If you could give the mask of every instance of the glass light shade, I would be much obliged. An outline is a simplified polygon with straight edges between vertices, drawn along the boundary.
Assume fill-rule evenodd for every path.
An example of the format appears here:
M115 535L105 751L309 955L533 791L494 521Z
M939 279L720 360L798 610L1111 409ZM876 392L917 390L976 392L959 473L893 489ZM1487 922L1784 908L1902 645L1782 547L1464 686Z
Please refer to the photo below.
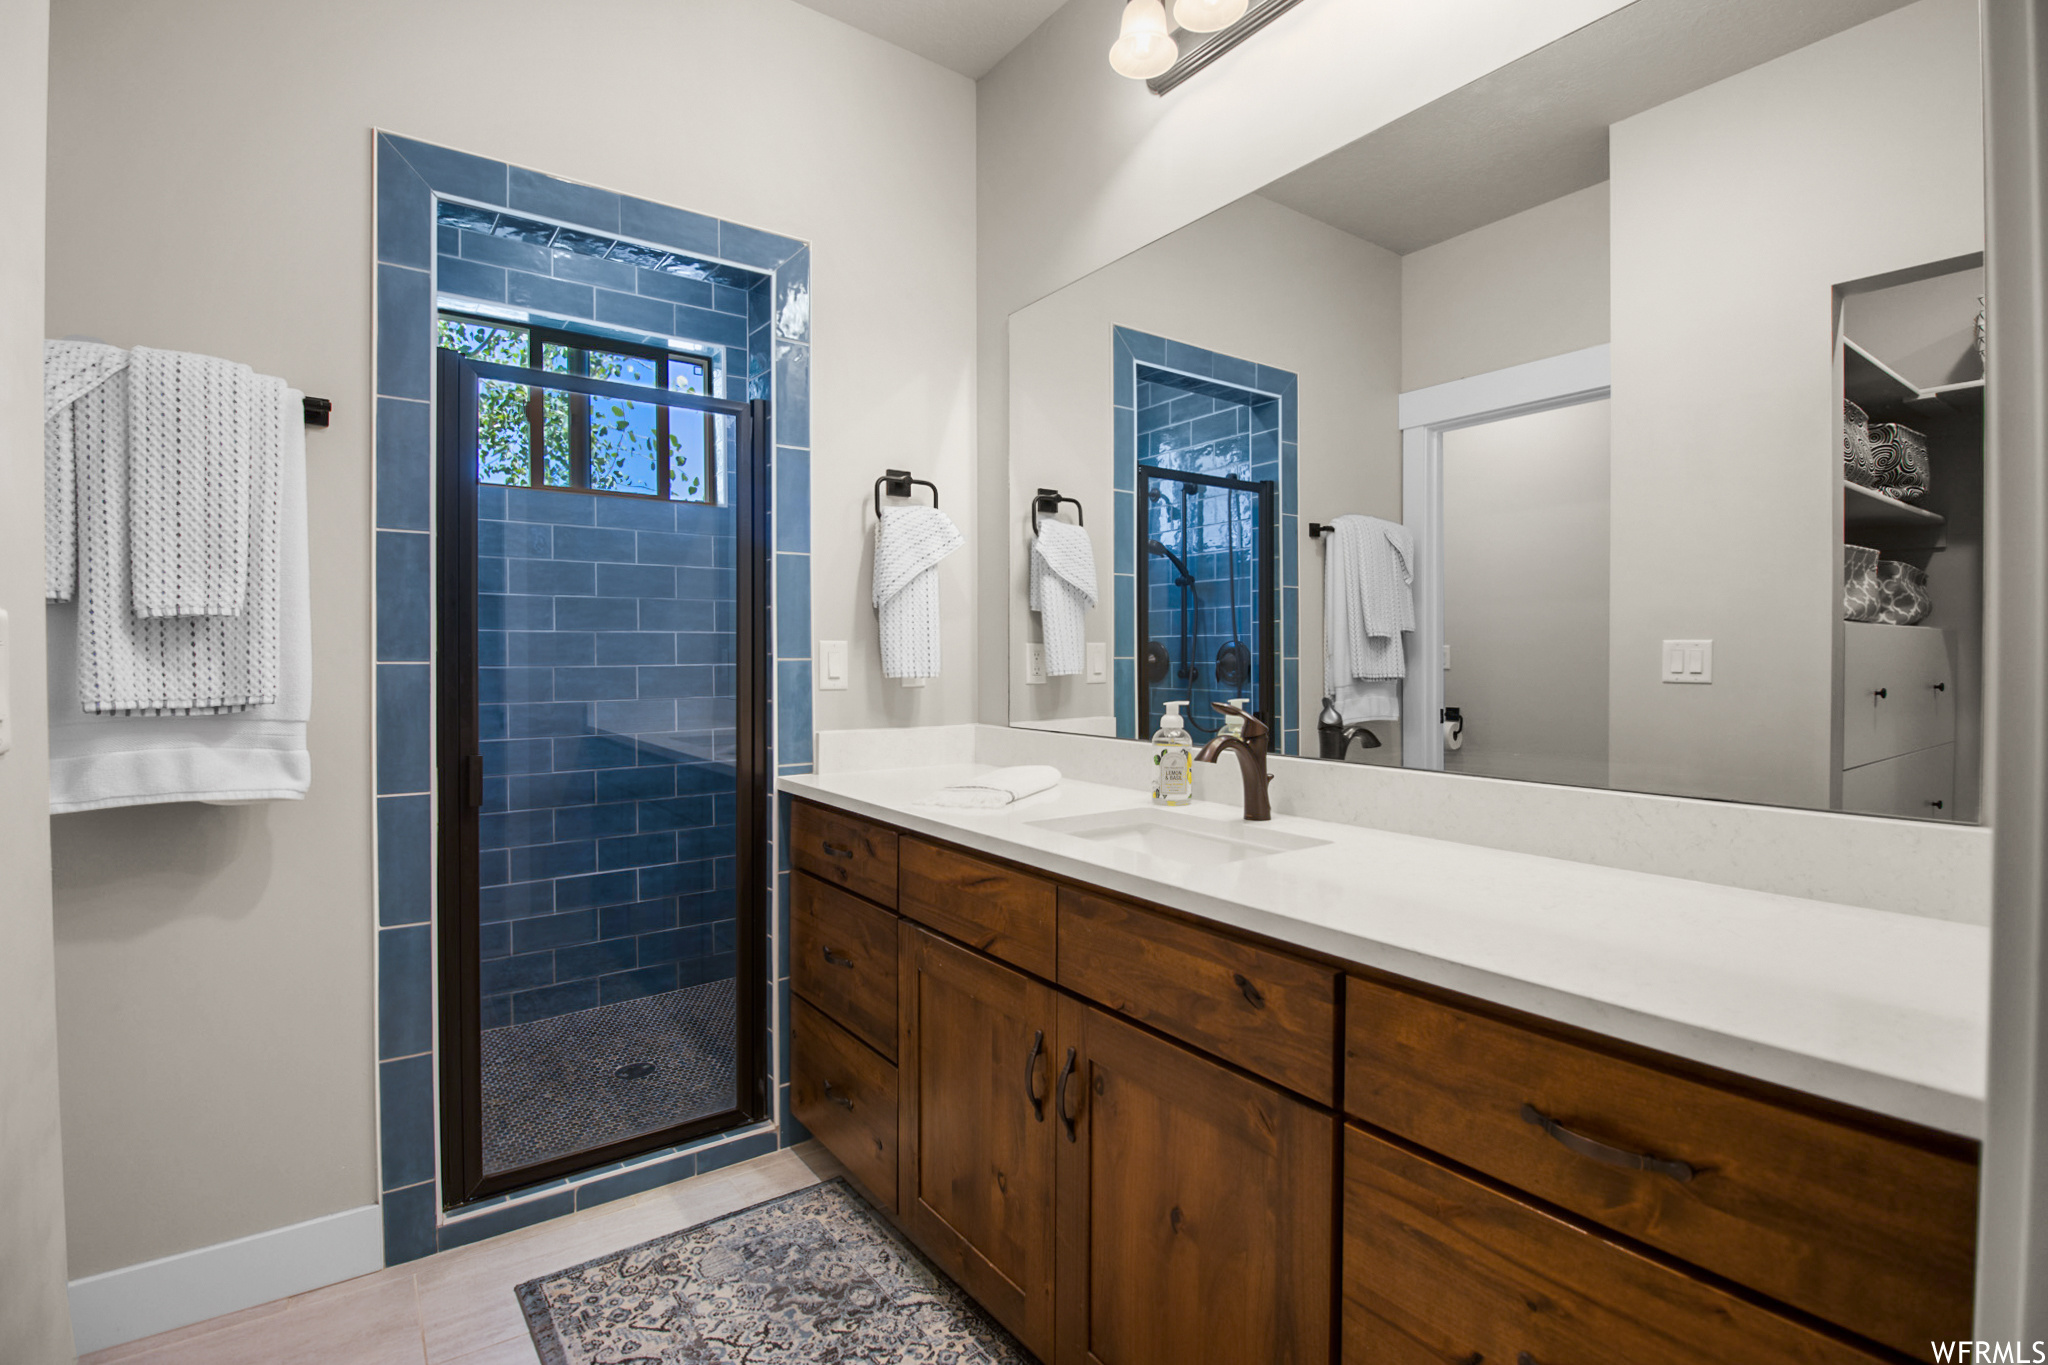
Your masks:
M1174 21L1182 28L1192 32L1211 32L1227 28L1243 16L1248 8L1248 0L1175 0Z
M1147 79L1162 74L1171 68L1178 59L1178 47L1170 35L1162 0L1129 0L1124 9L1119 37L1110 50L1109 58L1112 68L1120 75L1134 79Z

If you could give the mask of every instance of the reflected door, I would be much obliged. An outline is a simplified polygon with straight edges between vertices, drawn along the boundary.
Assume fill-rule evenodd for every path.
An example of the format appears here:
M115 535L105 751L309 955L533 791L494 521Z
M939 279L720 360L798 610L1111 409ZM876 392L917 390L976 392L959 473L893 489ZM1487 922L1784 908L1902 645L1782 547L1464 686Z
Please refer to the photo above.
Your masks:
M438 733L444 1198L453 1205L752 1121L764 1113L761 934L766 755L763 655L766 404L717 400L707 359L478 320L443 319L440 361Z

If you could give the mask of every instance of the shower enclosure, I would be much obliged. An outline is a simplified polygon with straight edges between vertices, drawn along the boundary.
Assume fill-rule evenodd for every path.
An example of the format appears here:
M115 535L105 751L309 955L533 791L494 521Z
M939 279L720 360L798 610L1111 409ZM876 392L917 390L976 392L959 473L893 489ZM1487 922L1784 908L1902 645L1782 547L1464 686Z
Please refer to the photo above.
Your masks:
M720 400L709 357L528 326L444 318L439 366L438 732L443 1191L451 1206L756 1120L765 1113L763 905L767 762L765 588L767 403Z
M1246 697L1259 717L1274 718L1277 661L1273 534L1276 518L1275 483L1140 464L1137 468L1136 588L1142 637L1136 672L1141 733L1150 734L1168 700L1181 700L1189 732L1198 740L1221 729L1223 718L1210 704Z

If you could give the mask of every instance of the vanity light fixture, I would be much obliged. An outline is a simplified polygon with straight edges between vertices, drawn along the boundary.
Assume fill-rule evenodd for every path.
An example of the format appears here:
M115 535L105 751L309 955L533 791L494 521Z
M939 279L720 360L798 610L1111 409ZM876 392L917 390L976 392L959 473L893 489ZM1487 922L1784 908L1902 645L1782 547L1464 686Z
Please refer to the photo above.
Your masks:
M1147 79L1164 74L1172 68L1178 58L1178 46L1170 35L1163 0L1126 0L1119 35L1109 52L1110 65L1118 74L1133 79Z
M1243 17L1249 5L1249 0L1176 0L1173 12L1174 20L1181 28L1191 32L1208 33L1226 28Z

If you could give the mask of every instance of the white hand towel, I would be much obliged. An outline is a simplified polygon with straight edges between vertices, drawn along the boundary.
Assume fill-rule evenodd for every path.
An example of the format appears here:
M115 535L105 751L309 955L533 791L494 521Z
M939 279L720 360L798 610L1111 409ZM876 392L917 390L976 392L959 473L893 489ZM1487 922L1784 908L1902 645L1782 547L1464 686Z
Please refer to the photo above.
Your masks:
M933 807L980 809L1000 808L1056 786L1062 776L1056 768L1044 765L1026 765L996 769L964 782L942 788L914 804Z
M131 363L127 351L97 342L45 340L44 349L45 524L46 601L71 602L76 590L77 479L75 457L75 420L73 407L80 399L119 375Z
M279 469L285 442L303 442L302 417L289 409L284 381L259 376L260 403L266 416L249 445L250 486L243 526L247 572L243 609L238 616L138 617L132 606L129 400L134 366L122 379L102 385L74 403L79 494L77 690L80 708L91 714L203 714L271 704L279 698Z
M1402 632L1414 629L1412 539L1404 526L1376 518L1350 515L1337 518L1325 549L1325 692L1334 696L1337 710L1348 721L1399 719L1400 712L1398 681L1406 676Z
M306 736L312 698L312 666L304 440L300 393L288 392L282 397L278 577L280 656L278 699L270 704L227 715L137 716L87 714L81 705L76 647L78 607L54 604L47 609L51 809L55 813L164 802L302 799L310 785L311 766Z
M136 347L129 368L129 537L133 612L142 617L240 615L250 585L251 515L274 517L275 507L251 496L261 476L254 466L274 424L273 401L282 381L261 381L249 366L209 356Z
M941 657L941 624L937 564L964 544L964 538L949 517L933 507L911 506L885 508L877 525L872 600L878 611L884 677L930 678L939 676Z
M1029 607L1040 613L1046 671L1051 677L1081 674L1085 664L1085 612L1096 607L1098 599L1091 540L1084 528L1056 520L1043 520L1032 544L1030 558Z

